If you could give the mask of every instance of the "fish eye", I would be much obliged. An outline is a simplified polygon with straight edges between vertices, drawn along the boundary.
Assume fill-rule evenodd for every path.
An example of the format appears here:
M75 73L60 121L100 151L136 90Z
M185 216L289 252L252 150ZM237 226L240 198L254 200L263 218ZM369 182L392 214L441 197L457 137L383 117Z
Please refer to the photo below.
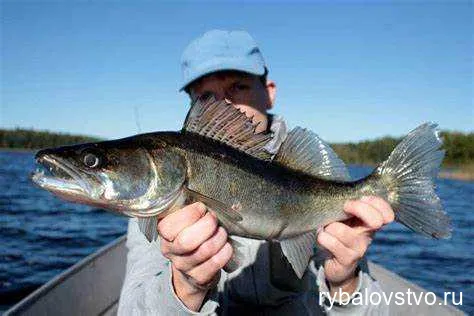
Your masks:
M99 166L101 162L101 158L97 155L93 153L86 153L83 157L83 162L86 167L91 168L95 168Z

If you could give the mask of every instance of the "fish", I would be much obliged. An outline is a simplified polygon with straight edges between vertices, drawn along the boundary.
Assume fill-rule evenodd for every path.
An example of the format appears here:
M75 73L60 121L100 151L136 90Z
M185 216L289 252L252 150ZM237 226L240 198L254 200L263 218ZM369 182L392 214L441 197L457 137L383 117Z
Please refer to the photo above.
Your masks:
M158 239L157 224L160 219L189 203L197 201L203 202L217 217L220 225L226 229L231 239L235 236L279 242L283 252L298 278L302 277L314 251L316 233L329 223L349 219L343 208L346 201L369 195L379 196L388 202L394 211L396 221L416 232L434 239L449 238L452 230L450 218L443 209L440 199L436 194L434 182L445 154L437 125L433 123L424 123L409 133L396 147L388 158L363 179L352 180L344 163L330 147L312 131L297 126L291 130L275 154L267 149L275 136L270 132L256 132L257 125L229 101L210 98L193 102L180 131L159 131L119 139L39 150L35 157L39 167L31 176L32 181L38 186L68 201L94 206L138 219L140 229L150 242ZM238 267L241 254L236 250L229 266Z

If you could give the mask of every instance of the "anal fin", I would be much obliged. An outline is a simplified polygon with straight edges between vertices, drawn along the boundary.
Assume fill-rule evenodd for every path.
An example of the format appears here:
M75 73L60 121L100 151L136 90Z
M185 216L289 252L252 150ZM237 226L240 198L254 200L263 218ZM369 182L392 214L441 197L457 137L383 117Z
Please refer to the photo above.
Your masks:
M314 252L314 247L316 238L314 232L309 232L292 238L286 239L280 241L280 245L283 253L292 267L297 276L301 279L308 265L309 261L312 256Z

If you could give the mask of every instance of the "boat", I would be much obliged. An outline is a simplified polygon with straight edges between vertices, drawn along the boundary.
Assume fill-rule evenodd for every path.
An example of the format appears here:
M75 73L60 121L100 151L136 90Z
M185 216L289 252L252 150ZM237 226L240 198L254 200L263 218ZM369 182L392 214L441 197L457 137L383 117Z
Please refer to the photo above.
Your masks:
M25 315L100 315L109 316L117 314L119 298L122 284L124 279L127 250L125 244L127 236L122 236L82 260L51 280L5 312L4 316ZM397 305L394 299L390 305L390 315L427 315L431 316L464 315L466 314L452 305L445 305L440 297L436 297L436 302L431 305L426 304L423 299L420 305L411 304ZM380 282L381 287L388 293L393 292L401 292L406 293L409 289L417 295L428 292L420 287L375 263L368 261L369 270L372 277Z

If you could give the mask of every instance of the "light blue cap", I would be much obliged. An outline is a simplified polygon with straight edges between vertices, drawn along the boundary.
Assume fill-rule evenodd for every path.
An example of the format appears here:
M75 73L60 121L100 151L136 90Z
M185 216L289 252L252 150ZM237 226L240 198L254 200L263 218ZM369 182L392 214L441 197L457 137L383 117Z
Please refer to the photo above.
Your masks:
M181 91L192 82L205 75L215 72L225 70L235 70L245 72L256 75L263 75L266 71L265 62L255 40L246 31L233 31L211 30L194 40L187 46L182 55L181 63L183 74L183 80L180 91Z

